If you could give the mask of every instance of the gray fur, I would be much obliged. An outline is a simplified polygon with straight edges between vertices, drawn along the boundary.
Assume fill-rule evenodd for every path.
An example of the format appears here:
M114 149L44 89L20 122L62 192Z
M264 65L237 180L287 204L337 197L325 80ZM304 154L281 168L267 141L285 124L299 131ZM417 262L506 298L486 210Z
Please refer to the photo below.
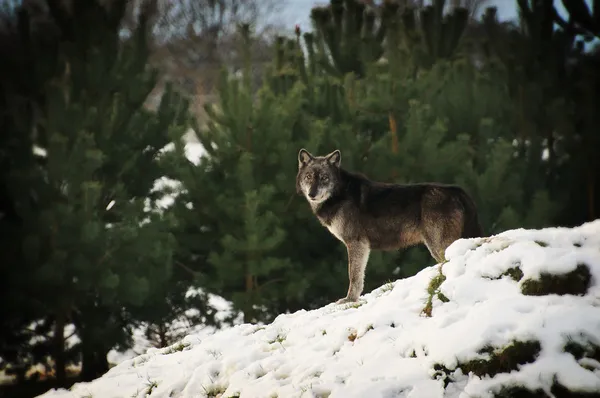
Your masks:
M435 183L407 184L392 184L373 181L364 176L344 170L341 166L341 152L336 150L325 156L314 156L302 148L298 155L298 172L296 180L296 190L306 198L318 220L338 239L347 246L349 283L347 296L336 303L352 302L357 301L363 291L365 270L371 250L397 250L418 244L425 244L434 259L443 263L445 249L457 239L479 237L484 234L479 222L475 203L460 186Z

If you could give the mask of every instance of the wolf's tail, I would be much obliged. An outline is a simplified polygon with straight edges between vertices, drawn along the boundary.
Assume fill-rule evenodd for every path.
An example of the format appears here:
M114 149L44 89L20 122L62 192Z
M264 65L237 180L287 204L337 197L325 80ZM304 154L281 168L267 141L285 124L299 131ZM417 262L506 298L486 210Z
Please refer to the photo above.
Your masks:
M463 228L462 233L462 238L471 238L482 237L484 236L484 232L480 222L478 214L477 207L474 201L468 193L461 189L461 192L459 198L460 201L464 210Z

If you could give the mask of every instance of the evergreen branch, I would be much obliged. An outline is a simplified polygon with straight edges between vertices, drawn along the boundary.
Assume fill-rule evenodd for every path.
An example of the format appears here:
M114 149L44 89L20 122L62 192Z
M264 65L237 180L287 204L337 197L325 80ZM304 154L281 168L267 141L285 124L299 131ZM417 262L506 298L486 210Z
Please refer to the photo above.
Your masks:
M193 270L184 264L177 260L175 260L174 263L186 271L193 276L196 276L199 272Z
M263 284L259 285L256 282L255 285L255 291L261 291L266 287L272 284L278 283L283 281L285 279L281 278L276 278L268 281Z

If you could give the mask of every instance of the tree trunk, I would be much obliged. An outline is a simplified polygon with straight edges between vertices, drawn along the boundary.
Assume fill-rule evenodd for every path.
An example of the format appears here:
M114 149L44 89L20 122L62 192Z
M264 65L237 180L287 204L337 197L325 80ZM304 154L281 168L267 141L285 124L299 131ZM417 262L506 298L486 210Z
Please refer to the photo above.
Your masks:
M90 381L99 377L108 371L108 362L107 357L108 351L103 347L92 345L87 345L82 340L82 360L81 381Z
M253 301L251 298L254 288L254 280L253 276L250 272L248 267L245 278L247 300L246 300L244 313L243 317L244 319L244 323L251 323L254 317L253 314Z
M159 339L160 343L159 343L161 348L167 347L169 344L169 342L167 338L167 334L168 330L165 324L163 323L159 323L158 327L159 333Z
M588 172L588 210L588 220L591 221L596 219L595 210L595 177L594 172L590 169Z
M53 344L54 352L55 372L56 382L58 387L66 387L66 363L65 344L64 331L66 324L66 318L64 314L59 312L56 316L54 327Z

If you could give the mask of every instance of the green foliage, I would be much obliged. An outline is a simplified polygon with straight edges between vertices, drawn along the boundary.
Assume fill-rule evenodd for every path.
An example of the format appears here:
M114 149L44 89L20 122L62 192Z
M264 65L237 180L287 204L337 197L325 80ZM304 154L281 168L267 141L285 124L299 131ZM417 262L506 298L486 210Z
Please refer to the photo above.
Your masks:
M427 289L428 297L425 306L422 311L425 316L432 317L433 303L434 298L437 298L441 301L445 303L449 301L449 300L444 294L440 292L440 288L441 284L445 281L446 277L443 273L443 263L438 265L438 273L431 279Z
M315 32L314 40L312 35L308 36L307 44L310 48L310 53L316 55L315 62L328 73L342 77L349 73L363 76L367 65L378 60L383 54L383 40L385 36L386 23L378 23L374 10L368 9L364 3L353 0L332 0L329 6L312 8L311 17ZM386 8L384 12L385 18L393 18L393 11ZM317 46L317 52L312 46Z
M347 282L345 248L317 223L306 204L294 194L297 152L301 146L316 154L341 149L342 166L381 181L405 183L431 181L460 184L475 198L486 235L517 227L541 227L550 223L559 208L543 184L541 156L534 165L528 156L520 156L514 141L515 118L511 117L510 94L502 80L507 75L503 69L493 65L476 68L457 51L464 28L464 11L459 9L439 20L440 1L420 12L425 15L422 27L411 26L406 15L418 10L401 10L385 4L378 14L379 24L370 25L373 11L352 1L335 1L328 7L315 9L312 15L317 31L278 41L274 62L256 96L245 75L238 79L224 73L221 77L219 104L206 110L211 118L199 137L208 153L199 166L183 165L179 177L188 192L180 197L182 203L193 203L193 210L179 206L188 231L195 230L186 254L196 265L213 291L222 292L246 313L246 320L268 320L280 312L329 303ZM373 252L370 257L365 292L382 284L392 276L410 276L432 262L429 253L421 246L394 253ZM400 41L398 23L419 31L426 41L412 44L410 57ZM359 34L349 29L350 22L366 26L365 41L358 40ZM347 59L350 52L361 53L370 45L370 56ZM427 66L415 57L418 52L432 55ZM394 41L397 45L382 48L379 39ZM446 30L454 35L448 42L439 35ZM388 61L377 63L383 53Z
M425 6L421 9L407 7L398 14L399 4L390 2L387 6L388 14L393 14L386 21L389 26L389 48L394 52L400 49L403 56L410 58L415 65L420 68L429 68L441 60L450 59L456 56L460 41L467 26L470 11L462 7L453 7L449 13L446 9L447 2L443 0L434 0L431 5ZM391 59L398 59L396 54L389 54Z
M42 101L30 100L40 111L32 126L48 153L39 166L12 170L7 177L9 193L17 204L16 212L21 222L20 232L23 270L27 270L27 280L35 290L29 299L36 305L45 323L52 326L54 337L49 347L55 359L58 382L63 383L66 357L63 330L68 323L73 323L81 343L76 346L83 360L82 378L90 379L107 370L106 353L117 344L126 345L130 338L131 314L141 307L172 276L171 261L176 242L171 232L175 220L167 214L152 213L145 203L157 179L168 172L158 161L159 151L170 141L180 139L188 124L187 103L168 86L155 112L146 109L145 104L157 81L157 75L147 64L149 54L143 13L137 30L125 42L119 37L125 2L120 1L106 8L97 2L76 2L70 12L51 2L51 21L61 34L51 54L32 51L40 65L56 63L56 75L46 82ZM19 131L16 127L8 132L16 139L27 136L28 131ZM23 140L23 146L28 145L31 154L31 141ZM45 70L35 77L46 79Z

